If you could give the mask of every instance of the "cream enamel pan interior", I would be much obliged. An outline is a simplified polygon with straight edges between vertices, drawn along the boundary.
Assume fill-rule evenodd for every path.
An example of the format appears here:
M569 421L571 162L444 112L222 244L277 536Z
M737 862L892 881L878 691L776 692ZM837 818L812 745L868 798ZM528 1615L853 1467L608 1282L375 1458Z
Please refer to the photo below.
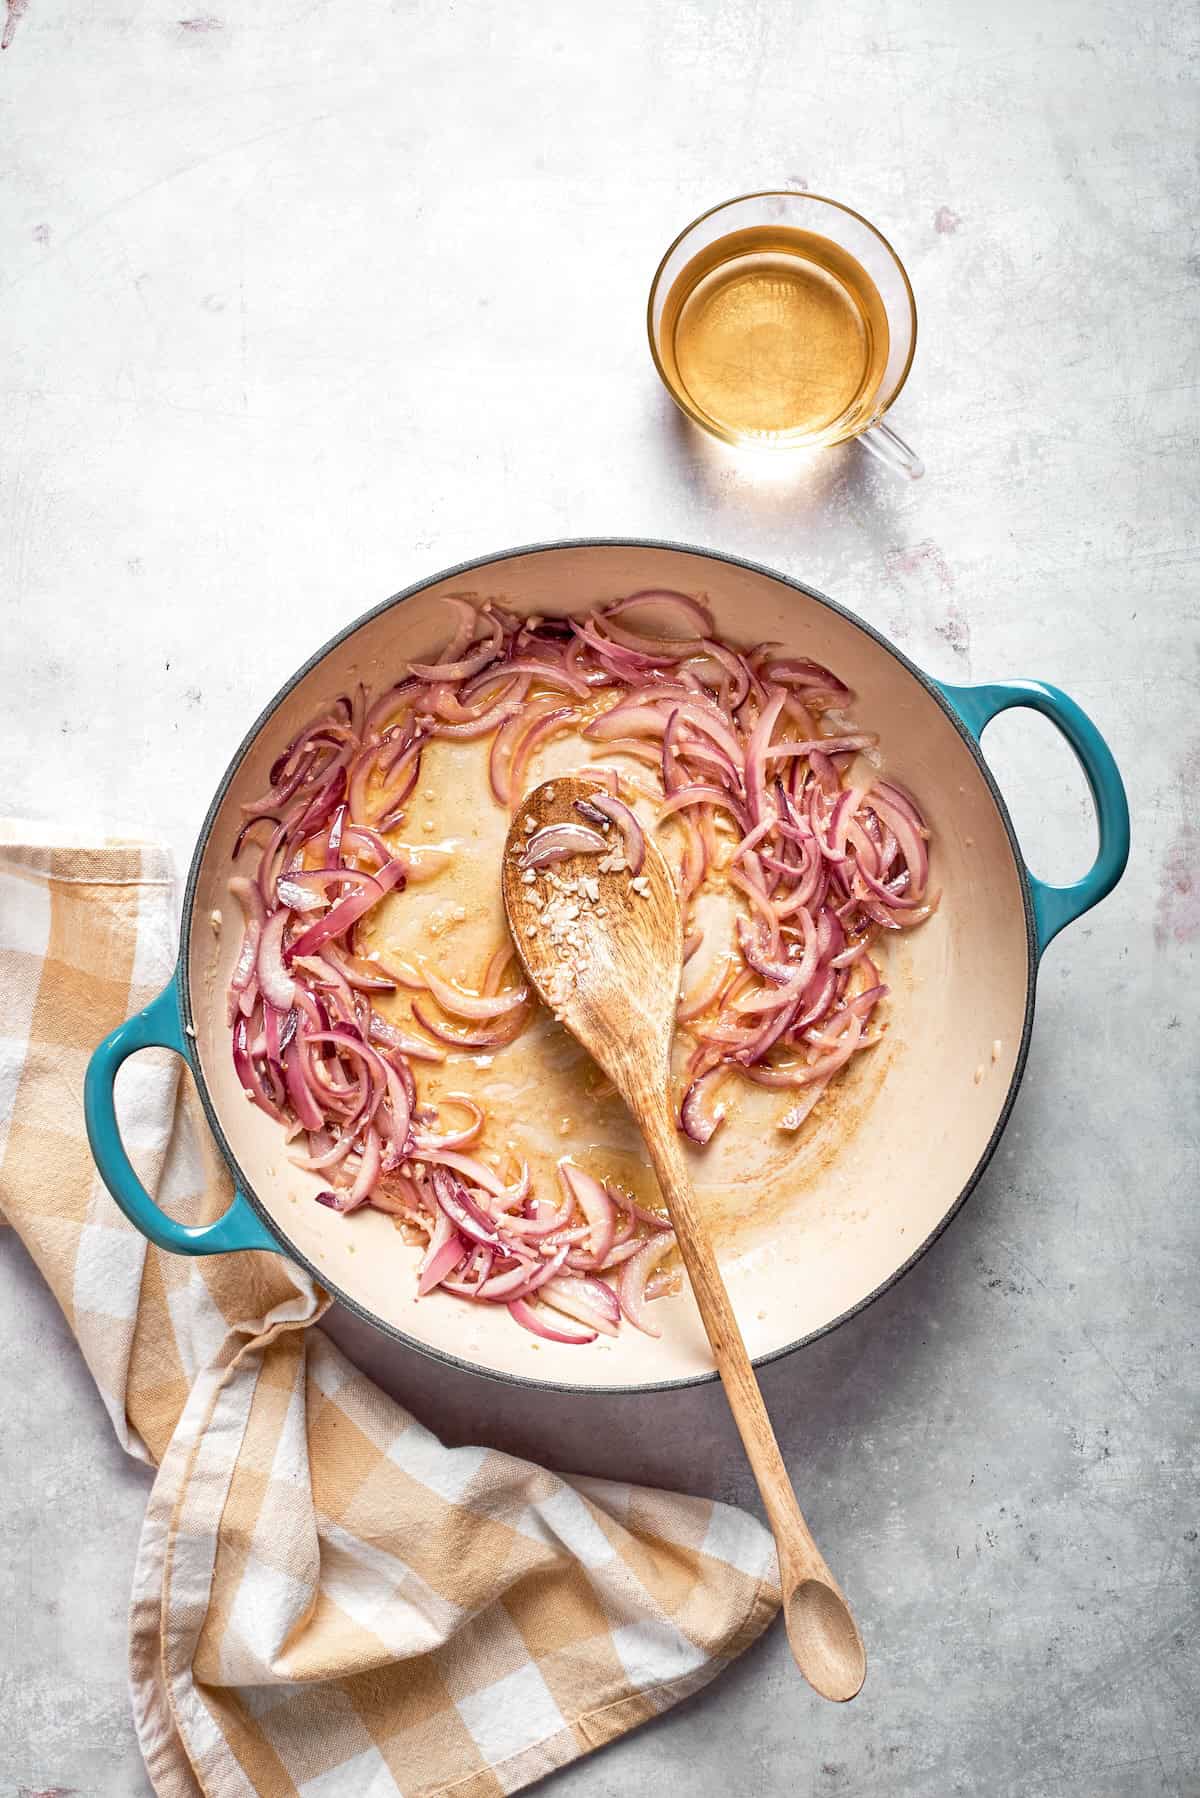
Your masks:
M519 551L449 573L382 606L326 649L274 702L235 757L203 832L185 898L182 1012L193 1039L205 1109L238 1181L283 1244L344 1302L410 1344L496 1376L583 1389L645 1387L712 1376L707 1344L687 1293L655 1304L664 1337L655 1342L629 1327L584 1349L537 1340L513 1324L503 1307L467 1306L444 1295L415 1300L416 1258L385 1215L365 1210L345 1218L312 1201L320 1181L290 1167L276 1126L247 1102L233 1074L223 999L241 931L225 890L241 804L266 789L270 765L307 718L358 680L377 685L396 677L405 661L435 654L447 636L445 592L491 597L524 614L585 610L625 592L658 585L706 595L721 634L746 646L774 640L832 667L857 693L852 715L880 736L886 770L918 795L933 829L934 886L943 894L938 914L890 947L885 972L894 993L886 1042L858 1061L796 1137L774 1130L781 1095L751 1093L735 1132L726 1127L694 1160L696 1183L714 1229L725 1275L753 1357L771 1358L823 1332L892 1282L942 1228L983 1169L1005 1120L1025 1060L1037 954L1030 903L1004 807L968 735L928 684L884 642L832 604L767 571L691 549L605 541ZM560 1117L562 1092L547 1093L530 1066L511 1074L512 1136L544 1177L564 1148L628 1177L640 1164L628 1125L587 1102L578 1065L557 1076L577 1101ZM495 928L473 903L481 873L490 893L506 820L484 789L445 794L460 843L455 880L475 879L474 889L409 888L467 933ZM449 1092L465 1083L443 1068L434 1082ZM230 928L213 933L212 911L229 912Z

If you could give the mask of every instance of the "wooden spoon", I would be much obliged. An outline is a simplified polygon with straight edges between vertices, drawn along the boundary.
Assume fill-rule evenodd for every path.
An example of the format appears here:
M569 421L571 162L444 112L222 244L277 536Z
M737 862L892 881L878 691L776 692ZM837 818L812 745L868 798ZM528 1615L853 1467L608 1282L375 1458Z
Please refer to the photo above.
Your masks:
M841 1702L855 1697L865 1678L865 1650L846 1600L814 1542L797 1502L693 1191L669 1096L669 1059L682 966L682 923L674 882L666 860L648 835L637 889L628 870L602 870L603 857L579 852L526 881L522 863L532 834L552 824L585 824L574 803L604 789L600 779L570 775L541 785L521 804L507 839L502 869L502 891L509 925L522 966L539 994L618 1088L641 1130L666 1203L704 1327L775 1537L789 1642L799 1669L819 1694ZM568 887L586 878L590 887L567 894L550 877ZM605 839L619 847L622 835L614 824Z

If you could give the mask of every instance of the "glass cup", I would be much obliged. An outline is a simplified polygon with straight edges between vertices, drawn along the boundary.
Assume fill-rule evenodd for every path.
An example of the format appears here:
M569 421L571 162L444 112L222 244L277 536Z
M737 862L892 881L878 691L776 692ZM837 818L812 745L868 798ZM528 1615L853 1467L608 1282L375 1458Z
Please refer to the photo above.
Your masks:
M776 450L823 447L856 437L893 472L913 480L925 472L921 459L882 419L907 379L915 348L917 321L912 285L894 249L866 219L840 203L806 192L753 193L716 206L691 223L668 248L651 283L647 319L651 351L658 373L679 408L700 427L736 446Z

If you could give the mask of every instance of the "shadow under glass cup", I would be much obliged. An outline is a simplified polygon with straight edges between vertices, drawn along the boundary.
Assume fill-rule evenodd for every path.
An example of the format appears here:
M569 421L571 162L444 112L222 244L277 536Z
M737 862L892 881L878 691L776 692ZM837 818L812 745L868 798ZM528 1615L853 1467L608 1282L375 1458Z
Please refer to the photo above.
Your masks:
M714 208L690 224L667 250L651 285L647 317L651 351L661 379L683 412L708 432L736 446L776 450L825 447L855 437L896 473L913 480L923 473L923 462L882 419L905 382L914 354L917 323L914 297L905 269L891 246L869 222L840 203L807 193L780 191L743 196Z

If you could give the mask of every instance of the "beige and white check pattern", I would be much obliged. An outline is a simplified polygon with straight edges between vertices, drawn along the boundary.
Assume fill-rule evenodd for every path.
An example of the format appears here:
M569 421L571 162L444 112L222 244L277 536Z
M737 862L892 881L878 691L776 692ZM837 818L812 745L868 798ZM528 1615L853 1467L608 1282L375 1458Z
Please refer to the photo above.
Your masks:
M102 1035L153 997L170 975L174 930L170 869L161 851L137 844L52 845L24 825L0 827L0 1208L24 1240L68 1317L124 1447L157 1467L138 1555L131 1616L131 1686L136 1726L159 1798L436 1798L485 1798L515 1790L645 1721L707 1682L762 1631L777 1609L773 1545L758 1523L720 1504L610 1483L563 1479L487 1448L447 1449L354 1369L318 1328L325 1297L284 1258L260 1253L189 1260L156 1251L124 1219L94 1173L84 1134L81 1095L86 1058ZM149 1051L127 1064L118 1086L126 1140L145 1180L188 1223L220 1215L230 1193L173 1057Z

